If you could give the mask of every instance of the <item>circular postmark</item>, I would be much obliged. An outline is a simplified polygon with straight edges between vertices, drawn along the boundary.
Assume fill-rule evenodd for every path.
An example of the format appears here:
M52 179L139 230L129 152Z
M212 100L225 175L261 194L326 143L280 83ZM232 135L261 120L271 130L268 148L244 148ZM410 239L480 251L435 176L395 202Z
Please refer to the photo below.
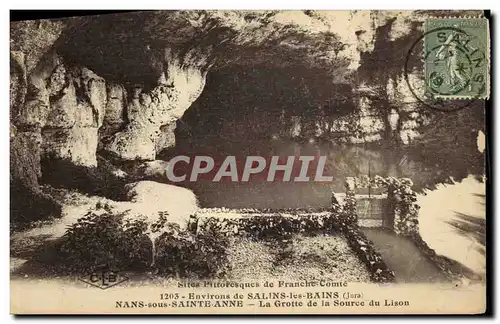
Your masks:
M466 108L478 99L485 95L487 83L486 76L486 58L485 53L478 44L475 44L475 36L457 27L440 27L425 32L412 44L406 56L404 70L404 77L410 91L415 98L425 106L438 111L451 112Z

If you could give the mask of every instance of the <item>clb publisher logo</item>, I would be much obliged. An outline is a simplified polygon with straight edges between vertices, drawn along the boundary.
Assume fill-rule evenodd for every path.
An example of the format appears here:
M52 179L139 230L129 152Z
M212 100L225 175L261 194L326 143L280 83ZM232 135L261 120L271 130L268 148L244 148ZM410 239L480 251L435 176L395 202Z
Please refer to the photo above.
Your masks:
M98 288L105 290L129 280L129 278L121 274L117 271L112 270L105 268L96 270L89 272L85 275L79 277L79 280Z

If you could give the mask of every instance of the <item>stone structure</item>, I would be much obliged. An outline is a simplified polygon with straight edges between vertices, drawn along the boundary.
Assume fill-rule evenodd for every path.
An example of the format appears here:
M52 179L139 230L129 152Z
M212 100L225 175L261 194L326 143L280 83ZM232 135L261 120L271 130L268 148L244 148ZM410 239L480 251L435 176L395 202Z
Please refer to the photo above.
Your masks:
M346 196L344 204L344 210L347 210L349 215L356 218L357 223L361 226L370 227L385 227L400 235L411 236L418 233L418 211L419 207L416 203L416 194L411 188L413 184L411 180L406 178L399 178L389 177L385 178L378 176L371 178L367 176L359 177L350 177L346 179ZM378 213L370 215L360 215L358 202L368 200L370 205L374 202L378 205L376 208L380 209ZM377 191L383 190L387 193L377 194L373 196L356 194L356 191L365 188L372 188Z

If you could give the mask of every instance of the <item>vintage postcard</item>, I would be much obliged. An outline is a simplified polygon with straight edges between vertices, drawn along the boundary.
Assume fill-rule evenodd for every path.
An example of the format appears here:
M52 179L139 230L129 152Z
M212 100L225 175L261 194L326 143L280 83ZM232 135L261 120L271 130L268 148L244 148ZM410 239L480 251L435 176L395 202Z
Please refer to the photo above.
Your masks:
M487 13L479 10L353 11L176 11L158 10L30 20L13 19L10 24L10 257L11 313L22 314L482 314L487 310L486 243L488 166L486 162L488 128L485 123L490 95L490 27Z

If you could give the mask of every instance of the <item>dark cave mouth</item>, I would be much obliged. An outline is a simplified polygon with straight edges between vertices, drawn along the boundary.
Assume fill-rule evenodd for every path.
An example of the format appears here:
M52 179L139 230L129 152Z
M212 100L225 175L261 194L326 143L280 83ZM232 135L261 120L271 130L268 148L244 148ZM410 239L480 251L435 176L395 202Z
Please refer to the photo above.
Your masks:
M205 88L199 97L177 122L175 133L176 143L174 151L208 150L217 149L233 154L238 152L243 147L260 145L264 146L276 140L308 141L316 138L315 128L318 121L331 120L353 112L355 108L353 89L351 85L334 83L333 78L322 70L302 67L284 68L234 66L208 73ZM169 155L164 152L159 154L163 160ZM300 134L293 130L300 126Z

